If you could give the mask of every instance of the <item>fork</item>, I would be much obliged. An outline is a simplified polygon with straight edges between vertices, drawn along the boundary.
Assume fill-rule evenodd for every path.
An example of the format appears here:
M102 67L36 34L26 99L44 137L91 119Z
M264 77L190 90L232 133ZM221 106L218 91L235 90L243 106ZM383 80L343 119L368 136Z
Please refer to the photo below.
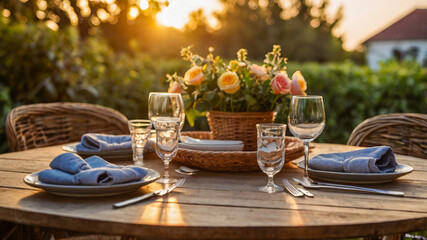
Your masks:
M290 193L294 196L296 197L300 197L304 196L304 194L296 189L288 180L289 179L283 179L282 182L285 187L288 191Z
M355 186L338 184L326 183L317 182L308 178L303 178L303 180L301 180L297 178L293 178L294 181L303 186L307 188L328 189L334 189L347 190L354 191L367 192L381 194L397 196L404 196L404 192L394 191L369 188Z

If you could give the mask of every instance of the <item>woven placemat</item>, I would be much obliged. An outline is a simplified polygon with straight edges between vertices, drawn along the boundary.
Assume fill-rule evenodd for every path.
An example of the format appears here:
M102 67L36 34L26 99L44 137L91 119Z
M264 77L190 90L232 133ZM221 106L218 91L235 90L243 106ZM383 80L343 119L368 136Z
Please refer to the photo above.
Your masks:
M182 164L193 167L198 168L216 171L231 171L233 172L259 170L260 169L257 162L257 151L204 151L185 149L179 149L177 155L173 160ZM285 142L285 161L288 162L300 157L304 155L304 149L302 141L294 137L286 137ZM212 134L209 132L200 131L198 132L182 132L181 135L202 139L212 139Z

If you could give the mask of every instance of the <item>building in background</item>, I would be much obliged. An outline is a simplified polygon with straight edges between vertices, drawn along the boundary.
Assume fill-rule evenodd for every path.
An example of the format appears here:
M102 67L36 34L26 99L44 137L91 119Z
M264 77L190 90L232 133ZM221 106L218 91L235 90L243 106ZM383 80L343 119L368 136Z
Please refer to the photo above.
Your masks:
M391 25L387 28L370 38L363 43L367 48L367 64L373 69L379 69L379 62L392 58L396 58L397 60L410 59L414 59L426 68L427 66L427 9L416 9L401 19Z

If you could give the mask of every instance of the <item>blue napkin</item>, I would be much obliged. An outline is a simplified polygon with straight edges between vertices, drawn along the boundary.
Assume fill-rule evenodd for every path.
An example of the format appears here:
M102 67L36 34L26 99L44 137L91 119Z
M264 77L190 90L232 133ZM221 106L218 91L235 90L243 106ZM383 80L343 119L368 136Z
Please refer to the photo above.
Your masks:
M398 164L396 161L393 151L389 146L381 146L379 147L372 147L354 151L341 153L319 154L311 159L308 164L309 168L314 169L327 171L359 173L383 173L394 172Z
M121 166L109 163L98 156L93 156L84 160L76 154L70 153L65 153L58 156L52 161L50 165L53 169L47 169L39 172L38 177L41 182L52 184L71 185L109 185L137 181L146 176L147 172L146 170L140 167L132 166ZM77 166L84 166L85 169L81 169L76 172Z
M81 141L76 147L77 152L102 152L106 151L125 150L131 149L131 135L111 135L101 134L87 133L82 136Z
M49 166L53 169L58 169L71 174L75 174L83 170L87 170L91 168L85 160L84 160L79 156L73 153L65 153L58 156L53 159Z

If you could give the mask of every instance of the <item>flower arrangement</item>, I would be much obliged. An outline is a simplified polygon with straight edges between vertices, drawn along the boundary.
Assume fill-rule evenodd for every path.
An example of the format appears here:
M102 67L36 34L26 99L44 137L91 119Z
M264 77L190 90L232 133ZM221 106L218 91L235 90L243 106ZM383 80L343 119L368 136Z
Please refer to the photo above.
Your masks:
M286 63L287 59L281 56L281 46L274 45L272 51L266 54L263 65L254 64L247 60L247 50L241 48L237 53L237 59L231 60L228 63L218 56L214 56L213 52L213 48L209 48L209 52L206 59L192 52L190 47L182 48L181 55L184 60L191 63L191 68L185 73L184 77L179 76L175 73L166 77L170 83L168 92L187 93L184 97L186 108L186 115L190 125L194 125L194 119L199 116L203 116L207 111L214 110L228 112L257 112L278 111L279 113L286 114L290 95L305 95L307 84L302 74L298 71L293 74L291 80L288 76L286 70Z

